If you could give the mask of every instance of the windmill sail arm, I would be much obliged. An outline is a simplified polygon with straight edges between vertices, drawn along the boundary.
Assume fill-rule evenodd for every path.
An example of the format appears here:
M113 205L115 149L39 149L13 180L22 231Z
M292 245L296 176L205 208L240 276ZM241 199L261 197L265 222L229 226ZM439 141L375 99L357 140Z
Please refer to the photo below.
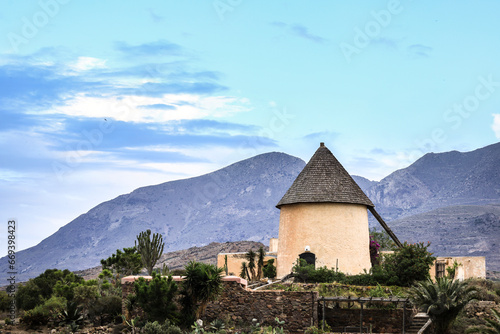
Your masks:
M374 207L368 207L373 216L375 217L380 224L385 230L396 244L397 246L401 248L402 246L401 242L399 240L393 232L385 222L375 209Z

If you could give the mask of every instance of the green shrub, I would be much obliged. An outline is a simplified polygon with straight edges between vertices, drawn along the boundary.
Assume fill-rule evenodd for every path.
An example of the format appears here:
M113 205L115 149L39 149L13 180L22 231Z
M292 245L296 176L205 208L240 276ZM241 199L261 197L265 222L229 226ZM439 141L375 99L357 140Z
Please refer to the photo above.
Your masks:
M58 296L64 297L70 301L73 297L73 288L84 282L83 278L76 275L68 270L48 269L46 271L35 278L30 280L25 284L19 286L16 295L16 304L19 309L27 310L32 309L37 305L41 305L52 296L55 291Z
M417 281L426 281L429 277L429 271L436 258L426 249L430 246L430 242L425 246L423 242L412 244L404 242L403 246L395 250L393 254L388 254L384 256L383 264L383 268L387 276L387 280L386 284L391 285L410 286Z
M32 328L47 324L50 322L55 322L58 320L60 312L64 310L66 306L66 302L65 298L53 296L41 305L37 305L32 309L24 312L19 321L24 324L29 328Z
M122 302L121 298L117 296L112 295L110 296L104 296L97 299L90 306L88 312L89 317L92 322L96 325L102 326L105 323L113 322L117 320L122 311Z
M39 305L34 308L30 310L24 312L20 319L20 323L24 324L25 325L29 328L34 328L43 325L45 325L51 320L49 312L43 309L41 305Z
M14 323L12 319L10 318L5 318L4 323L5 321L5 325L12 325Z
M6 312L10 310L11 303L12 299L6 291L0 291L0 311Z
M276 277L276 268L274 265L274 259L269 259L267 264L263 267L263 271L264 277L271 278L271 279Z
M33 309L35 307L42 304L44 299L41 293L40 289L32 279L24 284L20 284L18 287L18 290L15 296L16 300L16 304L18 309L27 310Z
M164 333L167 334L183 334L183 332L178 326L172 325L168 325L165 329L165 323L164 325Z
M333 269L328 269L326 266L315 269L313 265L307 264L305 260L301 259L293 268L293 272L295 276L299 281L313 283L322 283L343 282L345 281L346 275L341 272L338 272Z
M89 310L92 304L96 301L99 296L98 291L98 285L90 285L84 284L86 285L81 285L77 286L74 290L74 301L81 305L85 310Z
M106 259L101 259L102 269L111 269L111 271L115 272L123 276L134 275L138 274L141 270L143 268L141 256L137 251L137 247L131 247L129 248L123 248L123 253L121 250L117 250L115 254L112 254L112 256Z
M146 334L163 334L164 332L162 325L157 321L153 321L155 322L147 322L143 328L143 333Z
M149 320L163 322L167 319L172 321L176 321L178 317L176 304L174 303L174 299L177 294L178 289L177 284L173 281L172 276L167 277L162 277L153 272L151 281L147 281L141 276L134 284L135 293L137 302L147 315Z

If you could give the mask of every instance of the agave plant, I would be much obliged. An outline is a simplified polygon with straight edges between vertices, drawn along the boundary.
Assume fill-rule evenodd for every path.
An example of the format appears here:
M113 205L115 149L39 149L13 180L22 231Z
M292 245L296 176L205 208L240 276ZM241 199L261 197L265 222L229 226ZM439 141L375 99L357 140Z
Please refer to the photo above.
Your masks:
M75 324L80 325L83 321L83 317L82 310L78 305L76 302L72 301L67 303L67 308L60 313L61 320L61 324Z

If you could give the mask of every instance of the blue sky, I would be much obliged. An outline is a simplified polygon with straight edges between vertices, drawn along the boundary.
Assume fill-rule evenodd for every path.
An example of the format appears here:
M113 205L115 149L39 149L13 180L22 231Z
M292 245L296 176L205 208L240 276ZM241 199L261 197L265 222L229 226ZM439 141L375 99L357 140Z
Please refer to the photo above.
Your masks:
M65 224L100 203L143 186L203 174L260 153L280 151L308 160L323 140L349 172L377 181L399 168L406 167L427 152L468 151L497 142L500 138L500 26L498 1L459 2L451 1L261 1L233 0L183 1L98 1L56 0L22 1L7 0L0 3L0 209L3 221L17 218L19 248L33 246Z

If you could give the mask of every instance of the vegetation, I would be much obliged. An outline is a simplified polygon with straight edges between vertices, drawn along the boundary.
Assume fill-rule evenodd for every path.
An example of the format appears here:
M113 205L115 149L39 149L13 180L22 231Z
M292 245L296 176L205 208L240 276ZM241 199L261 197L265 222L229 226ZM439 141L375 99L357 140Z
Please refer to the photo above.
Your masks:
M10 308L11 303L12 299L6 291L0 291L0 311L3 312L7 312Z
M262 246L261 246L258 251L257 254L258 261L257 262L257 280L261 279L262 277L263 272L262 271L264 266L264 262L266 253Z
M384 285L410 286L417 281L426 280L429 276L429 270L435 259L427 250L427 246L422 243L412 244L408 244L405 242L402 247L395 250L393 254L389 254L384 257L382 263L373 267L370 271L363 274L353 275L346 275L339 271L325 267L316 268L312 265L308 265L305 260L299 260L292 269L297 280L302 282L319 283L328 283L337 282L345 284L372 286L379 284Z
M122 276L135 275L139 273L143 267L142 262L141 254L137 252L136 246L128 248L123 248L123 251L118 249L115 254L112 254L109 258L101 260L101 264L103 269L108 269Z
M245 279L249 276L248 273L247 263L246 262L242 262L241 267L240 277L244 279Z
M29 280L25 285L21 284L18 288L16 295L17 309L30 310L42 304L52 296L55 291L57 295L71 300L74 296L74 288L79 284L83 283L83 279L66 269L62 271L57 269L49 269L37 277Z
M34 328L43 325L45 325L50 322L56 323L59 318L60 313L66 308L66 300L62 297L57 297L53 296L42 304L38 305L31 309L24 312L20 319L20 322L25 325L29 328Z
M500 334L500 313L494 309L490 309L494 317L494 320L489 319L485 319L485 320L487 324L483 326L477 326L469 328L466 333L471 333L492 334Z
M467 282L449 279L446 277L441 278L437 278L435 283L429 279L426 281L418 282L415 287L411 290L411 297L414 304L427 313L432 320L438 334L446 334L460 312L474 297L476 292L475 289L468 289Z
M372 239L376 241L379 245L381 251L388 251L396 249L397 247L393 240L385 230L380 231L375 228L371 228L369 232L370 235Z
M384 274L387 275L387 281L383 282L389 285L410 286L417 281L426 281L429 277L429 271L436 258L426 249L430 246L430 242L425 246L423 242L412 244L404 242L402 247L395 249L394 253L384 256L383 263L382 263Z
M219 268L214 265L191 261L185 268L186 270L186 276L183 282L182 287L183 287L182 294L183 315L185 316L184 322L189 324L203 315L209 302L217 299L222 292L222 276L223 268Z
M172 276L166 277L162 277L154 272L153 271L151 280L147 281L141 276L134 284L136 299L138 304L146 313L149 320L163 322L167 319L173 321L178 321L177 305L173 302L178 290L178 285L173 281Z
M256 275L255 268L256 267L255 260L256 254L253 250L249 250L246 254L245 257L248 262L247 267L250 273L249 274L251 275L247 275L249 280L252 281L256 279Z
M147 270L148 275L152 275L153 269L154 266L159 259L163 253L164 247L164 243L161 234L157 233L151 234L151 230L148 229L147 231L144 231L139 234L135 243L135 247L137 248L137 252L140 254L143 265Z
M274 259L269 259L267 263L264 267L263 269L263 273L264 277L271 278L271 279L276 277L276 268L274 265Z

